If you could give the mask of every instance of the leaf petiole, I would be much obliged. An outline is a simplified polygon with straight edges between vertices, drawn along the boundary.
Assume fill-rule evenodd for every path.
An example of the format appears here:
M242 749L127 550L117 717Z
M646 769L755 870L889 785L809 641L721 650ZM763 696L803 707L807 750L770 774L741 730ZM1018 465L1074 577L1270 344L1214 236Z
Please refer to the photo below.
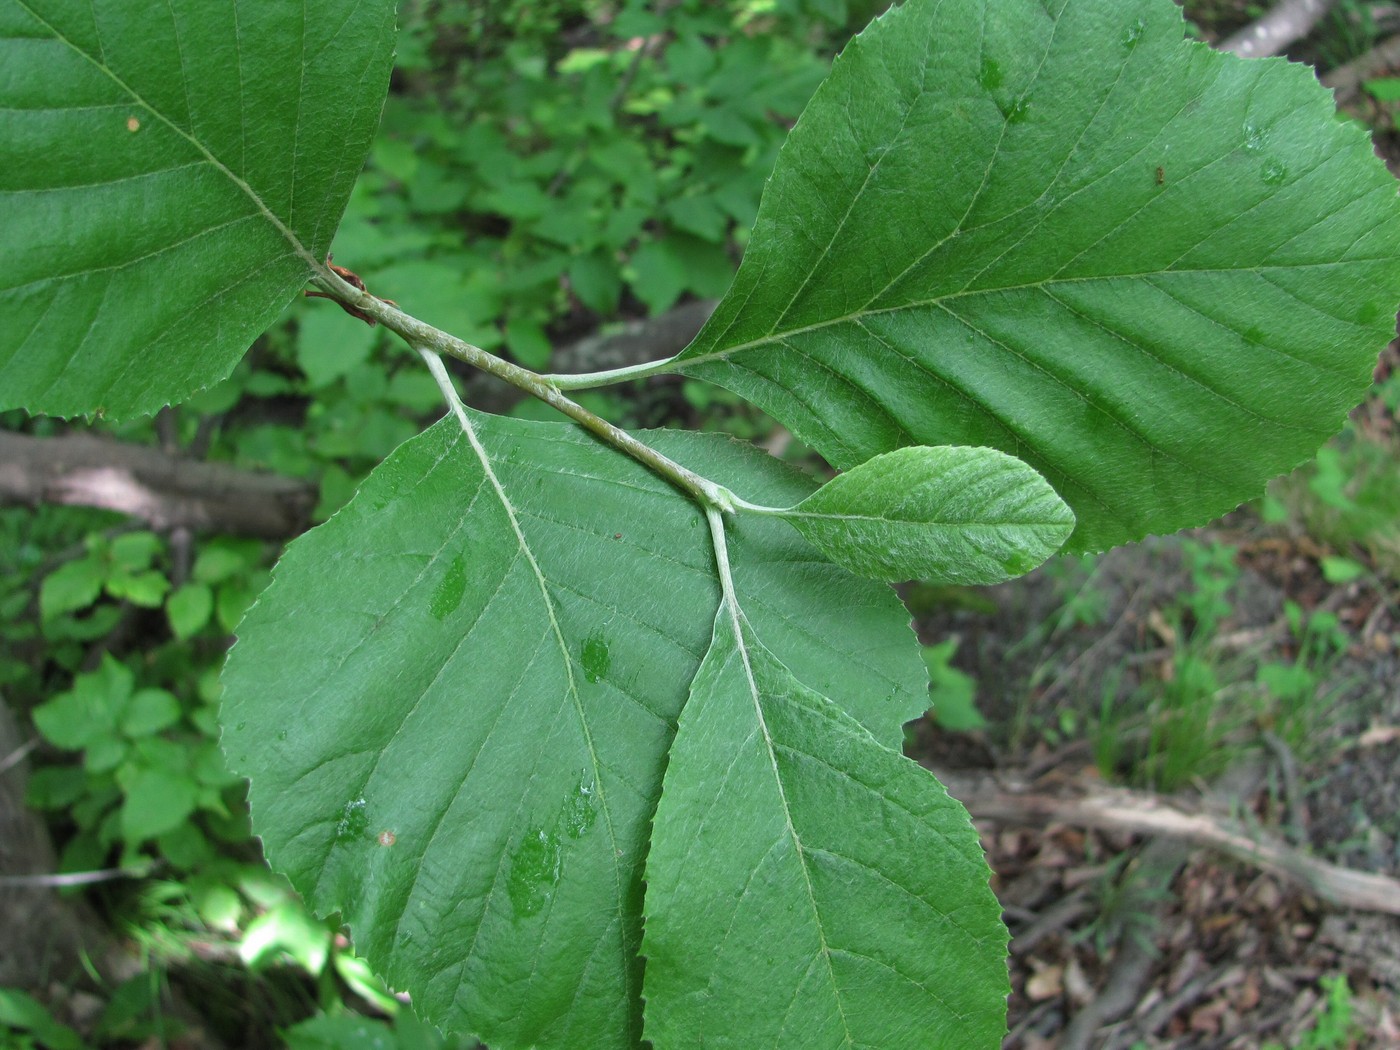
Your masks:
M550 374L540 377L561 390L572 390L589 389L647 378L654 375L667 374L675 371L675 357L595 372L571 374Z

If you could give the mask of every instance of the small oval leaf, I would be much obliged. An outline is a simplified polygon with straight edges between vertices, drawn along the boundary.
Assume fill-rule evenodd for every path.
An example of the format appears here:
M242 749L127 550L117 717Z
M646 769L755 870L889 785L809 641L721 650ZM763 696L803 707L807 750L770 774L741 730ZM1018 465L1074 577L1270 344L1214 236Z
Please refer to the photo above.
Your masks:
M1036 471L1018 459L990 448L915 446L880 455L838 476L783 516L834 562L860 575L891 581L916 579L964 585L996 583L1030 571L1061 547L1074 529L1075 515Z

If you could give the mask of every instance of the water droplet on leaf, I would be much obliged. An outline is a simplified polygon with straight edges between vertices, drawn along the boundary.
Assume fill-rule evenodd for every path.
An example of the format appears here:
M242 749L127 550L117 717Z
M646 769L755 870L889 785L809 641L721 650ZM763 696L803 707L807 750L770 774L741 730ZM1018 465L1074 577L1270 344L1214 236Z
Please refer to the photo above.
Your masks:
M1025 95L1015 100L1002 108L1002 112L1007 122L1013 124L1022 123L1027 117L1031 103L1031 95Z
M1288 175L1288 169L1281 161L1271 160L1264 164L1260 177L1266 185L1278 185L1284 182Z
M1122 40L1123 46L1130 51L1136 47L1144 33L1145 29L1145 24L1142 19L1138 19L1124 31Z
M1246 122L1243 126L1244 139L1243 148L1250 153L1258 153L1263 147L1263 136L1258 126L1251 122Z

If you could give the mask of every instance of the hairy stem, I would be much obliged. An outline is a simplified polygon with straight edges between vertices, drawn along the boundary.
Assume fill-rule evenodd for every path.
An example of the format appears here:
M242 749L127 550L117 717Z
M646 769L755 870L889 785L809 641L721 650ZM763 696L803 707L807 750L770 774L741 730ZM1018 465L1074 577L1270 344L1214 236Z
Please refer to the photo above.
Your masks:
M334 299L346 303L398 335L418 352L451 356L487 372L556 409L606 443L627 454L699 502L701 506L731 513L738 504L737 498L725 488L689 470L564 395L550 379L505 360L438 329L353 286L328 270L318 270L313 282Z
M705 508L706 515L717 565L717 572L721 586L722 603L729 608L736 632L742 646L742 637L738 635L738 618L739 613L736 590L733 582L723 515L712 508Z

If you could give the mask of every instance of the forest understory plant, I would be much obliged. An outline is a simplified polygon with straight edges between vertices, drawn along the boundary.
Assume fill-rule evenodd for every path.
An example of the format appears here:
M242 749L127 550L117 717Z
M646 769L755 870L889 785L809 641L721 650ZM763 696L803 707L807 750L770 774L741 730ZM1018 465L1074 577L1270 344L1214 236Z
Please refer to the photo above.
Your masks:
M234 771L249 777L254 826L270 859L320 914L340 913L363 955L435 1025L477 1035L493 1047L995 1047L1004 1031L1007 939L974 828L930 773L900 755L901 726L926 706L926 668L890 581L984 585L1027 572L1057 550L1087 552L1211 520L1311 454L1362 397L1400 296L1400 217L1393 180L1304 67L1242 60L1188 42L1170 0L913 0L876 20L838 59L782 149L735 281L695 341L673 359L592 375L541 375L469 343L352 283L328 259L336 227L373 137L393 60L394 12L386 0L306 0L301 6L176 0L156 14L132 0L9 0L1 6L0 224L9 242L0 337L0 408L120 418L149 413L218 381L306 284L412 346L443 394L447 416L385 459L341 512L288 547L265 594L243 620L224 675L223 743ZM757 405L843 473L822 486L748 445L714 434L624 431L571 399L570 392L666 372L721 385ZM498 376L568 419L544 424L492 416L463 405L444 357Z

